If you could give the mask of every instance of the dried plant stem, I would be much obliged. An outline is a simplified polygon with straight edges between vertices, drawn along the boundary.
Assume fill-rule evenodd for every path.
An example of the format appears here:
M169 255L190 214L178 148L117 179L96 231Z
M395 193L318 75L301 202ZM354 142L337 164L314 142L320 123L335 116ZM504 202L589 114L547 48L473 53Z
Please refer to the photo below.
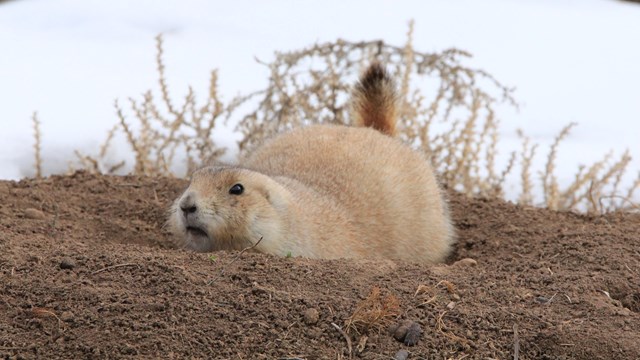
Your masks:
M554 174L555 166L555 162L557 154L557 149L560 143L569 133L572 127L576 126L577 124L573 122L563 128L560 133L556 137L551 147L547 160L545 171L542 175L543 191L547 208L554 210L558 210L559 200L559 193L557 180Z
M166 81L165 74L165 66L163 60L164 51L163 48L163 36L161 33L156 36L156 48L157 52L156 59L157 70L159 75L158 78L163 100L167 108L170 113L175 115L177 114L171 102Z
M93 275L109 270L122 267L127 267L134 266L139 267L139 265L134 263L123 263L125 264L120 264L104 267L106 268L102 268L91 273Z
M36 178L42 178L42 170L41 147L41 137L40 122L37 116L37 112L34 112L32 116L33 127L34 131L34 140L35 138L34 147L35 163L34 165L36 173Z
M345 340L347 344L348 350L348 355L350 359L352 356L352 343L350 338L346 332L338 325L332 322L331 325L342 335Z
M532 165L532 160L535 155L535 151L538 145L537 143L530 147L530 138L524 135L522 131L518 129L518 135L522 140L521 165L521 180L522 190L519 198L518 203L526 205L532 205L533 201L533 196L532 191L533 187L532 183L530 170Z

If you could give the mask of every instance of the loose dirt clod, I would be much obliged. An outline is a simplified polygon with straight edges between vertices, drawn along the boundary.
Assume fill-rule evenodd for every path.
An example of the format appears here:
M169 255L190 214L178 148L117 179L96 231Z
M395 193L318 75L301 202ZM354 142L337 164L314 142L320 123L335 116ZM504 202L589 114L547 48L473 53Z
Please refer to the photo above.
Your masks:
M469 258L466 258L459 260L452 264L451 266L464 267L470 267L477 266L477 261L474 259Z
M74 317L74 315L72 312L68 311L65 311L61 313L60 318L63 322L69 322L73 321Z
M310 325L314 325L318 322L319 318L319 313L317 309L314 308L310 308L305 311L303 316L305 324Z
M75 267L75 263L72 259L68 258L64 258L60 263L59 267L62 269L66 269L71 270Z
M397 351L395 355L394 356L394 360L404 360L408 359L409 355L409 352L406 350L402 349L402 350Z
M45 219L46 217L44 213L40 210L33 208L28 208L24 210L24 217L29 219L40 220Z

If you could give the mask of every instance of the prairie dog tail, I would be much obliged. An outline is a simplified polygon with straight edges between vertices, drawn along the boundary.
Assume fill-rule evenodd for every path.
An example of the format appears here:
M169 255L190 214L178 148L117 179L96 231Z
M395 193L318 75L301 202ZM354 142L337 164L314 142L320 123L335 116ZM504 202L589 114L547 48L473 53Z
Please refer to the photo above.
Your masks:
M356 126L370 127L390 136L394 136L396 132L397 112L397 97L394 82L384 68L378 63L373 63L361 77L359 81L356 85L352 96L354 121Z

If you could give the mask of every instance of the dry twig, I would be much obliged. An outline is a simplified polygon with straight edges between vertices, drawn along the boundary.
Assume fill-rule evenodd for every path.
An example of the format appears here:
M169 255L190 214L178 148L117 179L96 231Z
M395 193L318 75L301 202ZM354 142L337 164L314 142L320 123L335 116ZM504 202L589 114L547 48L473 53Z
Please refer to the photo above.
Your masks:
M352 356L352 343L350 338L348 334L338 325L332 322L331 324L343 337L346 340L348 349L348 355L350 359Z
M105 271L117 268L124 267L132 266L141 267L137 264L133 263L123 263L125 264L120 264L109 266L106 267L95 271L90 274L93 275L103 272L104 271Z

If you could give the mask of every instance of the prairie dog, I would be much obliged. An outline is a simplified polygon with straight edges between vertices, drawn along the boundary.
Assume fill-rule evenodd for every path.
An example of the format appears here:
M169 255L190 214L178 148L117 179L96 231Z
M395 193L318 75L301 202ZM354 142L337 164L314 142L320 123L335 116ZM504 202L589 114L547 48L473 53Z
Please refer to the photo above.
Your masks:
M427 158L393 136L396 124L396 96L393 82L381 66L375 63L362 76L353 93L353 116L357 126L317 125L296 129L270 139L235 166L215 166L202 168L193 173L189 187L172 205L168 225L180 244L189 249L203 252L227 249L239 250L257 244L253 250L274 255L329 259L344 258L379 258L427 263L441 262L447 257L455 237L443 195Z

